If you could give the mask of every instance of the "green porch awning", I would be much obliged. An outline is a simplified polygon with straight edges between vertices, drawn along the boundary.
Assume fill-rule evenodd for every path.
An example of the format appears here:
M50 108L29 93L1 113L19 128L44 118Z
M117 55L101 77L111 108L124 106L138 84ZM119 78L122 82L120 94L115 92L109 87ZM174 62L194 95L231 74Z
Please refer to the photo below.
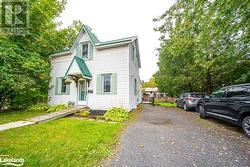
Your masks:
M84 60L83 59L76 56L75 55L71 63L68 68L66 74L65 72L65 77L68 77L66 76L71 75L70 73L70 69L71 69L73 64L74 64L75 61L78 66L80 71L80 75L81 73L83 77L90 79L92 78L92 76Z

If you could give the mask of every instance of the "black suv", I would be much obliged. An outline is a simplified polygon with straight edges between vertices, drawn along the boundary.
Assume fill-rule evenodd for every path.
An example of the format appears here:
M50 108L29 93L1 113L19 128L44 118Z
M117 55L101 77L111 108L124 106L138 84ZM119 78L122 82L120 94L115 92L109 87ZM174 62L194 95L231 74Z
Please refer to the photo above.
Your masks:
M235 85L221 88L219 91L213 93L212 96L208 97L208 96L202 100L199 101L196 108L199 112L201 118L212 117L218 118L234 124L237 125L241 126L246 135L250 138L250 83L248 84Z

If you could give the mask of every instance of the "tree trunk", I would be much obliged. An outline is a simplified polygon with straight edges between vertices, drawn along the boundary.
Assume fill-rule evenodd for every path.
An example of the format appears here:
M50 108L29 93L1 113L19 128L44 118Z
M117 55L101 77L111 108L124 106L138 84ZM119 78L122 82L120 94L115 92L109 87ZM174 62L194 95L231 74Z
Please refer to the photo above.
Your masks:
M207 91L208 95L212 94L213 89L212 82L212 77L210 69L210 67L207 72Z
M189 88L190 92L193 92L192 84L189 82L188 86L189 84Z

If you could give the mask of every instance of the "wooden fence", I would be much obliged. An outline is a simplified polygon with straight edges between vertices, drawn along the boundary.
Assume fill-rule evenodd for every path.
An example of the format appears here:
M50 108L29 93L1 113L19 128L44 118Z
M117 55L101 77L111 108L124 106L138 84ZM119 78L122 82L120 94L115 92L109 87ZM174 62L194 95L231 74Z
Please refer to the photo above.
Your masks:
M175 103L176 99L177 98L171 97L155 97L155 102L164 102ZM152 98L149 97L149 95L143 95L143 102L152 102Z

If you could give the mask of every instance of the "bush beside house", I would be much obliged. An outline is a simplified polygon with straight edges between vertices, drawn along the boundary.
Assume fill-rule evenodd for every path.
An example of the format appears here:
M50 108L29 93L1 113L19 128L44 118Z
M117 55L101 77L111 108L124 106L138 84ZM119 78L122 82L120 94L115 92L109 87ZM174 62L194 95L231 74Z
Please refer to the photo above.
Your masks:
M117 122L121 122L125 121L129 119L129 114L128 110L125 109L120 107L114 107L110 109L104 114L104 117L107 122L108 121Z

